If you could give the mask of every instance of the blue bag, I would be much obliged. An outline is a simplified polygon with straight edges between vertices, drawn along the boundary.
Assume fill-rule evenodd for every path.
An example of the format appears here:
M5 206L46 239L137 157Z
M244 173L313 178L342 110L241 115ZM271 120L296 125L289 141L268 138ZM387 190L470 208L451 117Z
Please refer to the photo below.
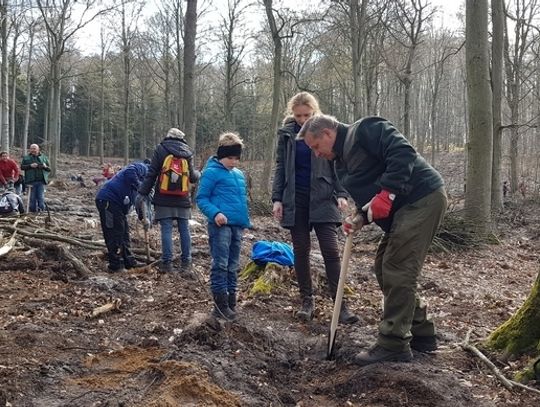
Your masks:
M252 247L252 253L251 257L254 262L259 265L265 264L269 262L276 263L285 266L294 266L294 256L292 248L290 245L285 243L272 241L266 241L262 240L254 243Z

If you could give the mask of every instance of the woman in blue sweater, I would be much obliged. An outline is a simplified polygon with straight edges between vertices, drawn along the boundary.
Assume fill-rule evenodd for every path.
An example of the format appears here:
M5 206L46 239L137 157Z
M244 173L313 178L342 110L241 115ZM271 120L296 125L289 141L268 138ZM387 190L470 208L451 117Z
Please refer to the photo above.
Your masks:
M208 229L210 250L212 258L210 281L215 304L213 315L217 317L231 320L235 319L237 282L237 277L240 267L239 261L243 229L250 226L247 198L246 184L243 172L237 168L240 158L243 145L242 141L238 135L233 133L225 133L220 136L217 155L210 157L202 173L196 199L198 207L208 220Z

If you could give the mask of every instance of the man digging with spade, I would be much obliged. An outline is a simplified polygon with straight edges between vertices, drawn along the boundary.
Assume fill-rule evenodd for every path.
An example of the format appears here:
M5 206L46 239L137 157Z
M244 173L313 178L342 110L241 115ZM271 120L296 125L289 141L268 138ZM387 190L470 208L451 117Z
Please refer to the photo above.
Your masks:
M296 138L303 139L316 155L334 161L338 178L355 202L358 211L343 224L345 233L351 233L361 229L364 224L374 222L383 229L385 233L377 249L374 270L384 297L384 308L377 341L371 348L355 355L354 361L361 366L384 361L406 362L412 360L412 349L423 352L434 351L437 347L434 324L427 315L426 307L417 294L417 282L429 247L447 207L447 200L441 175L419 155L400 132L387 120L377 117L364 118L351 125L341 123L331 116L319 115L307 120Z

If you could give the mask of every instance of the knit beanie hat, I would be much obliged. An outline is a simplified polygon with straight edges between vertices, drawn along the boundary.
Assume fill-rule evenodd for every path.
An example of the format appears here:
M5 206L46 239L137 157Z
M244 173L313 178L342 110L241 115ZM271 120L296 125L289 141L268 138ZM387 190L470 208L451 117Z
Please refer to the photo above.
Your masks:
M232 144L234 145L219 146L217 150L217 155L218 159L221 159L227 157L241 157L242 148L242 144Z

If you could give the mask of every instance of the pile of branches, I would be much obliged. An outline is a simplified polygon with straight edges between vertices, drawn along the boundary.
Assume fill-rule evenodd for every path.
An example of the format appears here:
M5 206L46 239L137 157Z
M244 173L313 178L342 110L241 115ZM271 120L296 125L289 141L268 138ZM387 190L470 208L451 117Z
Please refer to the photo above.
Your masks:
M487 236L487 239L477 234L473 224L465 220L463 216L463 211L452 211L447 213L441 226L432 243L430 250L437 252L447 252L468 250L482 245L488 243L495 243L498 241L494 235Z
M78 278L85 279L92 274L88 267L80 258L79 250L84 249L96 251L106 251L105 242L93 240L89 237L82 237L70 236L73 226L73 217L65 219L58 218L53 220L49 216L29 214L19 217L0 218L0 258L4 257L17 246L23 246L29 249L39 248L48 252L52 252L56 258L65 261L71 265ZM132 249L135 254L145 255L145 249ZM151 251L156 258L158 254ZM78 255L73 254L74 249Z

